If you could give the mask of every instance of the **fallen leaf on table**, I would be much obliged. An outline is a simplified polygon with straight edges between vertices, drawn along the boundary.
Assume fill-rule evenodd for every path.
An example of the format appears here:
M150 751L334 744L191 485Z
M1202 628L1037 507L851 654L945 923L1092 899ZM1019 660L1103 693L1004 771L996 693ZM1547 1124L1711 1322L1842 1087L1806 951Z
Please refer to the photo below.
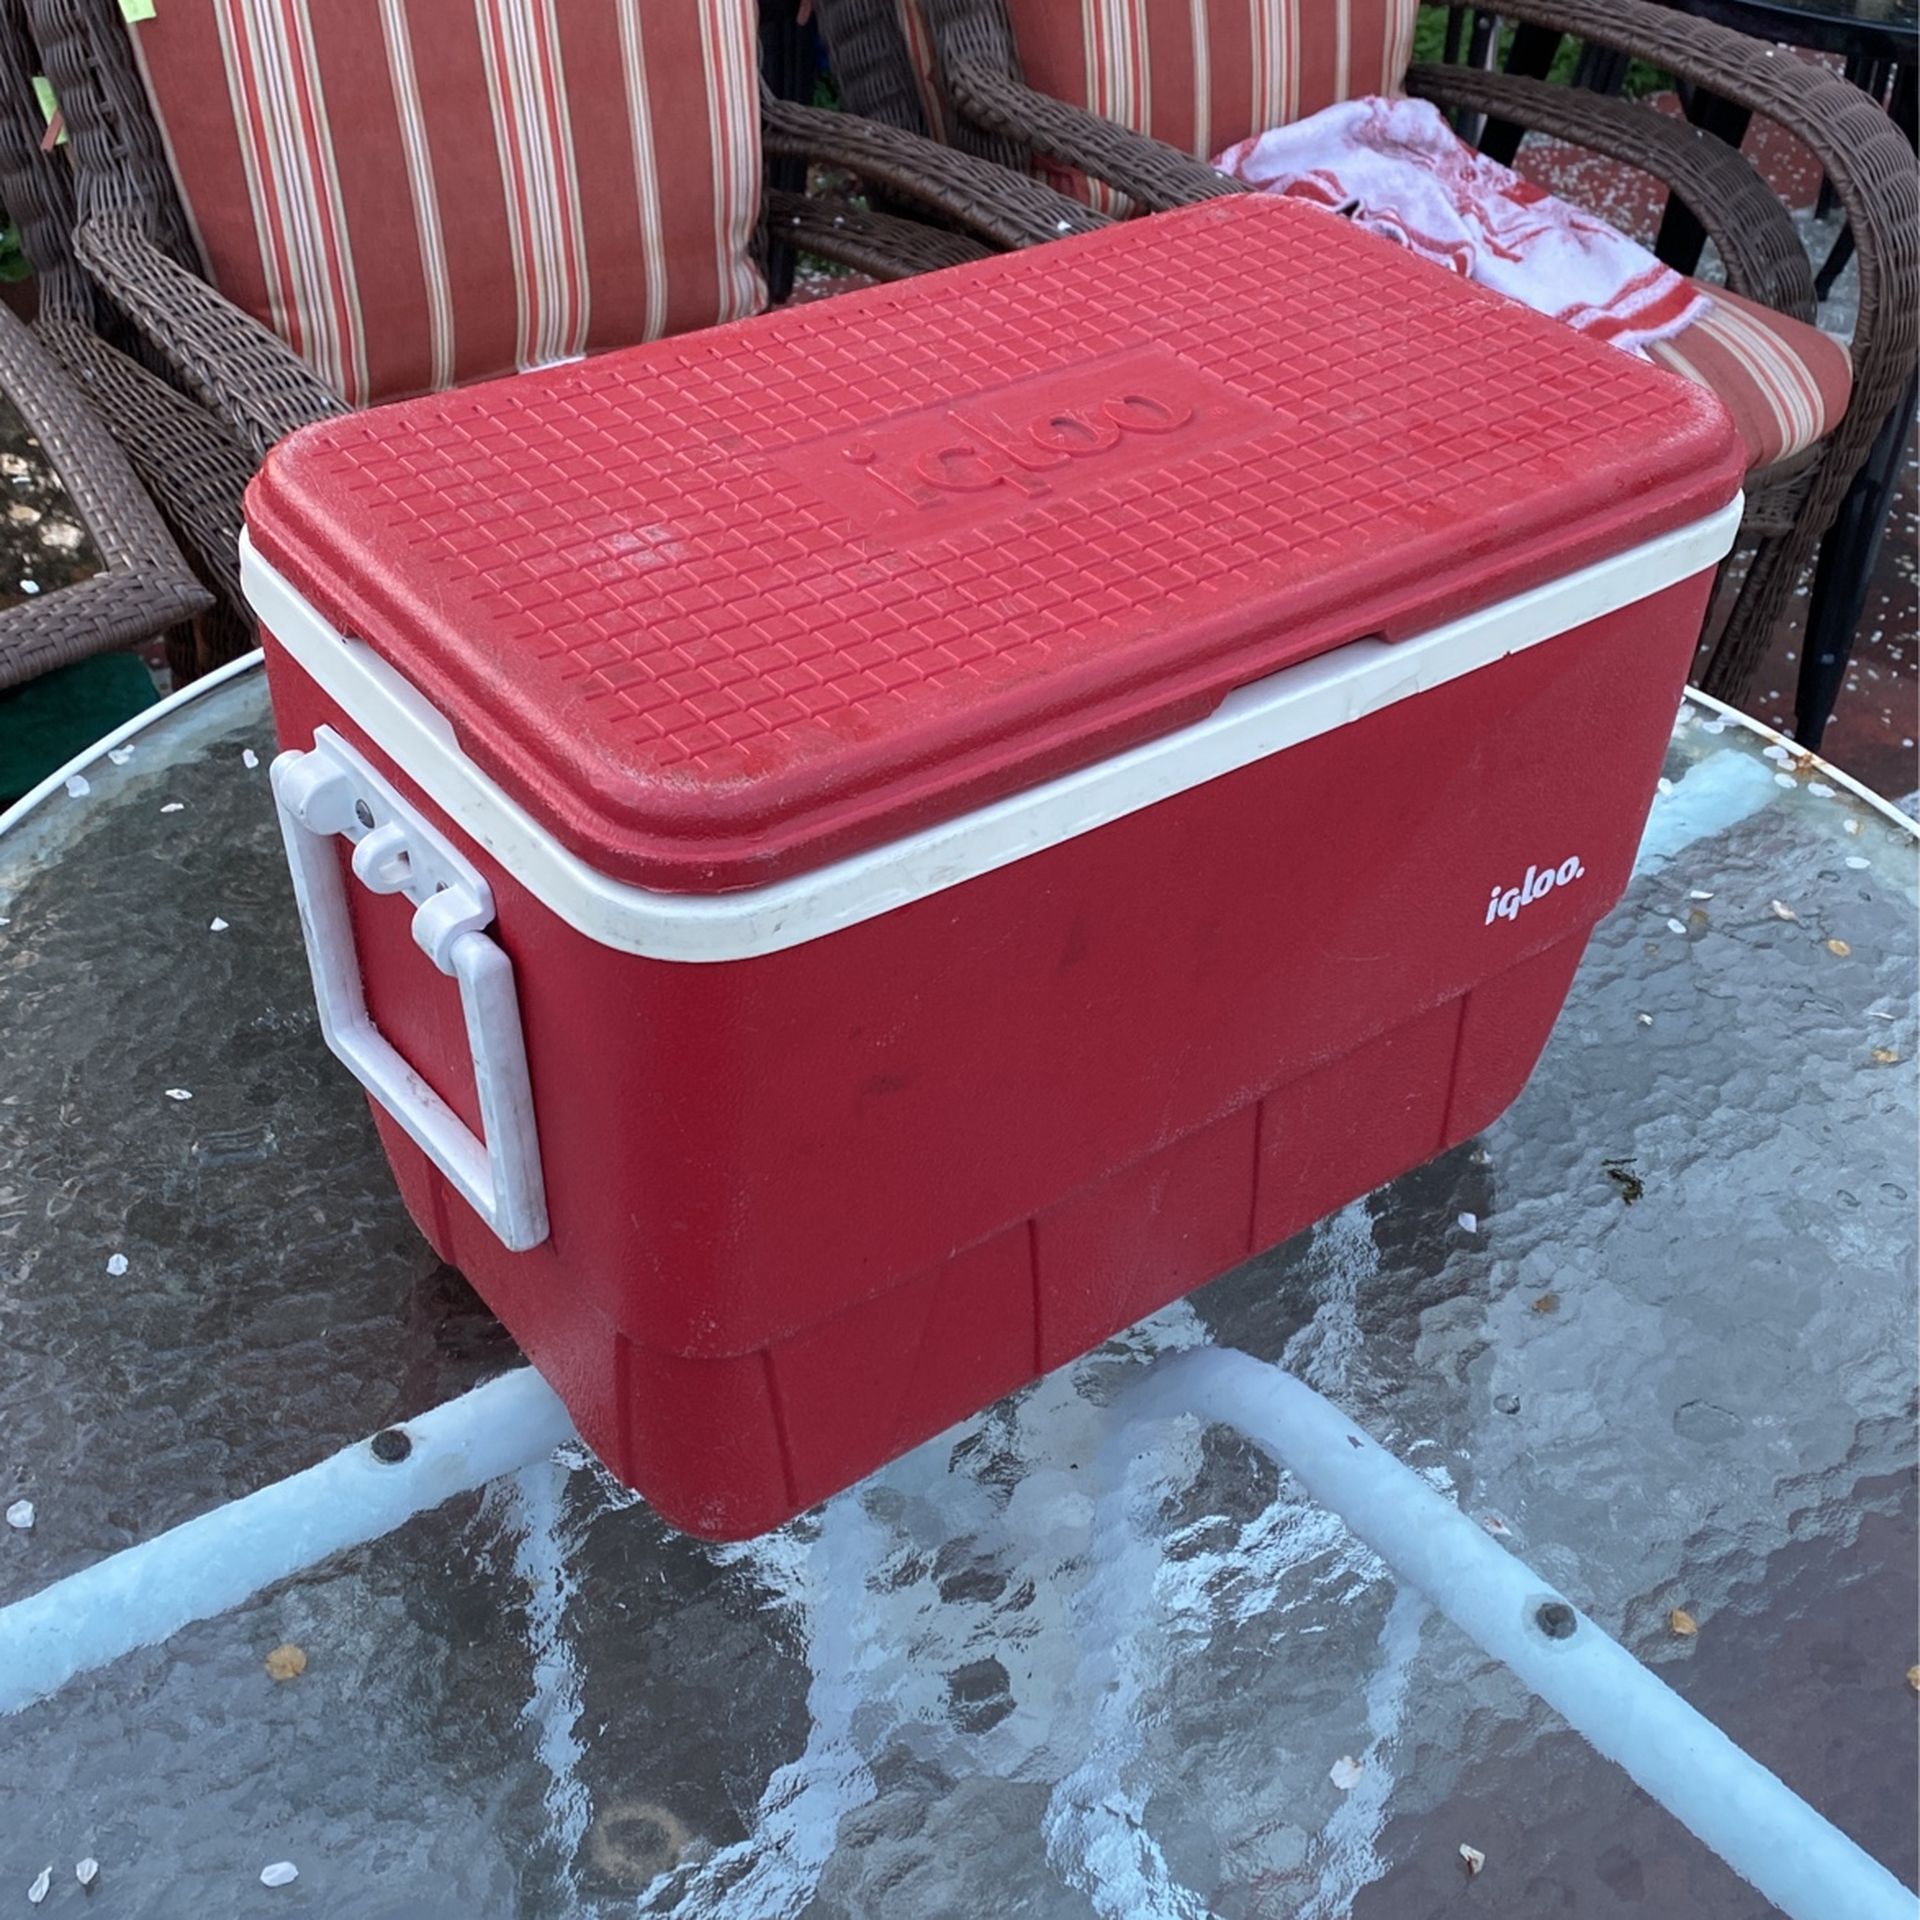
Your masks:
M1467 1233L1472 1234L1478 1230L1478 1220L1477 1215L1470 1211L1463 1211L1458 1215L1457 1220L1459 1227Z
M1689 899L1699 902L1707 902L1715 898L1714 893L1696 888L1689 891Z
M1538 1296L1531 1304L1531 1311L1537 1314L1549 1314L1557 1311L1560 1304L1560 1296L1555 1292L1549 1291Z
M306 1670L309 1661L303 1649L291 1643L283 1643L268 1653L264 1663L267 1674L278 1683L296 1678Z
M1836 937L1828 939L1825 943L1827 950L1836 957L1844 958L1850 956L1852 950L1849 944L1844 940Z
M1779 900L1775 899L1770 902L1770 910L1776 918L1788 922L1797 922L1799 916L1796 911Z
M1364 1773L1363 1764L1350 1756L1341 1756L1331 1767L1329 1776L1333 1784L1343 1792L1349 1791L1357 1785Z
M1899 1063L1900 1056L1896 1050L1882 1047L1873 1049L1871 1056L1873 1063L1877 1065L1890 1065Z
M1483 1871L1486 1863L1486 1857L1482 1851L1466 1843L1462 1843L1459 1848L1459 1854L1469 1878L1475 1877Z
M279 1888L290 1884L298 1878L298 1870L292 1862L283 1861L270 1864L263 1869L259 1877L262 1885L271 1888Z
M47 1896L51 1883L52 1870L51 1865L44 1867L28 1889L27 1896L29 1904L37 1906L43 1902Z
M91 1856L78 1862L75 1868L76 1878L83 1888L90 1889L97 1878L100 1870L98 1861Z
M35 1523L35 1508L32 1501L20 1498L5 1509L5 1518L9 1527L22 1531L31 1530Z
M1907 1678L1909 1686L1916 1692L1920 1692L1920 1664L1908 1667Z
M1698 1624L1694 1617L1684 1609L1676 1607L1669 1612L1668 1623L1671 1632L1678 1637L1692 1637L1698 1634Z

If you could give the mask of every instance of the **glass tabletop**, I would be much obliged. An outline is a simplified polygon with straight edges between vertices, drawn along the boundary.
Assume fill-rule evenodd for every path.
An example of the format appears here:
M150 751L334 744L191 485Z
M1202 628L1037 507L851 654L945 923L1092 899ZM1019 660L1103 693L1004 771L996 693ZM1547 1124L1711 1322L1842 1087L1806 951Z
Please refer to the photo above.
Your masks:
M102 563L97 543L84 524L79 509L53 469L42 444L13 405L0 396L0 611L99 573Z
M1095 1539L1096 1482L1152 1355L1209 1341L1285 1363L1459 1501L1911 1885L1916 1874L1914 1390L1917 868L1912 830L1755 729L1689 705L1628 897L1600 927L1540 1070L1495 1128L943 1436L763 1541L720 1548L677 1537L573 1448L68 1687L0 1724L0 1901L54 1865L52 1913L76 1909L75 1861L100 1861L95 1910L120 1916L682 1916L684 1920L907 1920L1662 1915L1748 1920L1766 1906L1227 1427L1143 1436L1133 1481L1152 1495L1128 1540ZM267 785L271 722L257 673L175 709L0 837L0 1493L36 1503L31 1531L0 1530L0 1604L448 1398L517 1360L481 1304L417 1239L392 1189L359 1093L319 1041ZM276 1683L264 1661L283 1642L304 1650L305 1671ZM300 1878L268 1893L260 1869L285 1859Z

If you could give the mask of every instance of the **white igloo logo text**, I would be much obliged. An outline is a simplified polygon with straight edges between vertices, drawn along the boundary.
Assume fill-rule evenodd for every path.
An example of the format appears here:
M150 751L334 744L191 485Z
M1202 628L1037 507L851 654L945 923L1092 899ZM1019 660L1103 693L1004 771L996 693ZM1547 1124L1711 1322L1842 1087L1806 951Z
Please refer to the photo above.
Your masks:
M1496 918L1515 919L1523 908L1542 898L1557 886L1564 886L1584 875L1584 863L1576 856L1570 856L1557 867L1529 867L1522 883L1516 887L1493 887L1484 924L1491 926Z

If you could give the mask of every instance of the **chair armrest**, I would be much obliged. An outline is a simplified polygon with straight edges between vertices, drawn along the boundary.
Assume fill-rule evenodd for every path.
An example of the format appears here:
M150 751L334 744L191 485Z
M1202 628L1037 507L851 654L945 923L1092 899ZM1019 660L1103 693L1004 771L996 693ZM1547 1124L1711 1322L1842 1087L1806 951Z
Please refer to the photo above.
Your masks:
M955 107L978 127L1046 154L1051 159L1114 187L1142 211L1157 212L1247 190L1243 184L1168 144L1031 89L987 61L949 53L943 48L942 72Z
M1502 0L1502 17L1546 27L1639 58L1783 126L1813 150L1853 229L1860 274L1860 307L1853 339L1854 391L1835 451L1840 466L1856 465L1912 373L1920 332L1920 164L1901 133L1871 97L1819 63L1649 0Z
M0 306L0 389L36 437L98 550L103 565L91 576L0 612L0 686L12 685L96 652L153 638L211 608L212 596L194 580L115 442L29 329Z
M766 196L770 231L784 243L881 280L896 280L990 256L993 250L970 236L810 194L772 190Z
M762 94L763 143L767 154L802 158L846 169L897 197L926 206L1002 250L1022 247L1106 225L1104 217L1033 179L914 134L853 115L778 101Z
M1419 63L1408 71L1405 90L1447 108L1463 108L1562 139L1647 172L1666 184L1715 241L1732 290L1806 322L1815 319L1816 305L1810 262L1787 209L1740 152L1683 120L1618 97L1472 68Z
M135 216L103 213L84 218L75 236L75 252L118 307L257 460L295 428L345 412L343 404L278 337L222 297L201 278L168 256L142 229Z
M243 523L243 495L259 463L206 408L77 322L41 320L35 331L99 418L112 423L115 439L196 571L238 618L251 619L239 577L238 543Z

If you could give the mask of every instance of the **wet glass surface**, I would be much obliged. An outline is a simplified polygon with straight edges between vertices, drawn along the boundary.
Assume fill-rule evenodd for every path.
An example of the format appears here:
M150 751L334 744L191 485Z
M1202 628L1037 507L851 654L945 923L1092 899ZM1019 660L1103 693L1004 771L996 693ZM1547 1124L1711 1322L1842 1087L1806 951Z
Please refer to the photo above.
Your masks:
M1422 1470L1911 1884L1913 1821L1916 881L1912 834L1738 726L1689 710L1630 896L1601 927L1533 1084L1493 1130L941 1438L763 1542L720 1549L677 1538L578 1455L526 1470L0 1721L0 1904L54 1865L49 1914L77 1910L76 1860L101 1861L92 1910L119 1916L318 1914L361 1920L628 1914L831 1920L1123 1917L1760 1916L1766 1907L1229 1429L1128 1431L1128 1396L1151 1353L1212 1340L1282 1360ZM516 1357L478 1302L419 1242L393 1193L357 1091L319 1043L268 794L265 691L255 676L180 709L0 839L0 1491L37 1504L31 1532L0 1531L0 1603L464 1390ZM1116 1453L1137 1452L1135 1533L1094 1545L1094 1483ZM262 1661L282 1641L307 1651L305 1674L276 1685ZM257 1875L281 1859L301 1878L269 1893ZM1488 1856L1469 1884L1460 1843Z

